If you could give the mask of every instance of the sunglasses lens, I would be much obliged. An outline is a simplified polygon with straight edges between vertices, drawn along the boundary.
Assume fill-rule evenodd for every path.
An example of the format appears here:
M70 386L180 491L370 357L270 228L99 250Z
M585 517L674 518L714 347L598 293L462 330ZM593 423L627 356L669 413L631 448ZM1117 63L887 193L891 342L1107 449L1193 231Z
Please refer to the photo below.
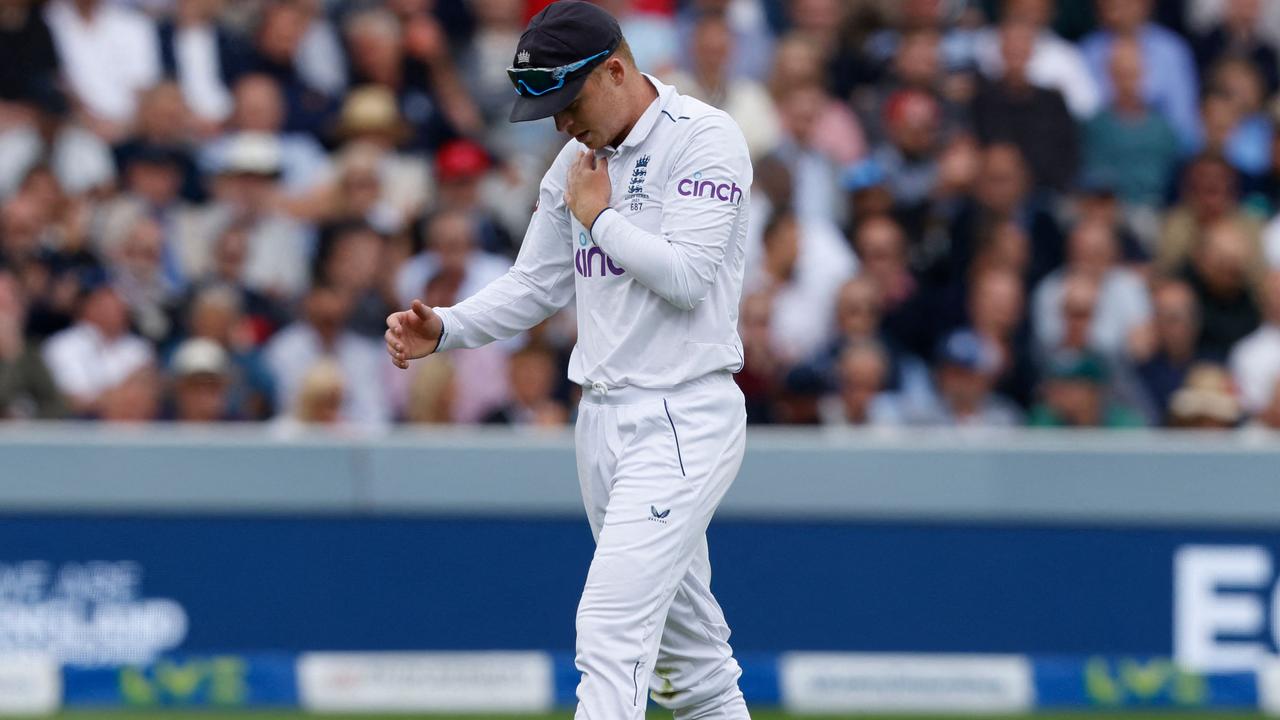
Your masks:
M508 74L518 93L522 95L536 95L548 92L559 86L562 82L551 71L540 69L508 69Z

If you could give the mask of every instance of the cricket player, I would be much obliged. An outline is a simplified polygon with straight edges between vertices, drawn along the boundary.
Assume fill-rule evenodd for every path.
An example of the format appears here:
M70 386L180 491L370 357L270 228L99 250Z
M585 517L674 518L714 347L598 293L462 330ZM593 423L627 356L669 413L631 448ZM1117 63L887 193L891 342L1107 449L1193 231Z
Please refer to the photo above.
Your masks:
M520 39L509 74L518 96L510 118L514 122L553 117L558 129L572 137L541 181L538 202L516 261L510 272L455 306L428 308L420 300L387 318L386 348L398 368L433 352L474 347L513 336L542 321L576 298L578 339L570 359L569 378L584 388L575 430L577 473L596 548L577 613L578 720L643 719L647 692L678 719L738 720L750 717L737 682L741 672L728 643L729 629L713 593L705 530L744 459L745 400L731 377L744 363L737 327L752 169L742 132L726 114L639 72L615 18L588 2L560 0L534 17Z

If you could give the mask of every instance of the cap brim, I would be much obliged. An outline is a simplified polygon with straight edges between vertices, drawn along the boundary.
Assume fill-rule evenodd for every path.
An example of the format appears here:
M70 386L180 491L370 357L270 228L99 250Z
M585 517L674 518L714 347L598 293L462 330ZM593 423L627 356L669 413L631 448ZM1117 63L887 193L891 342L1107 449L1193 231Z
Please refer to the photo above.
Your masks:
M565 109L574 101L588 78L590 73L567 80L563 87L555 91L539 96L518 95L510 115L510 122L521 122L541 119L549 117Z

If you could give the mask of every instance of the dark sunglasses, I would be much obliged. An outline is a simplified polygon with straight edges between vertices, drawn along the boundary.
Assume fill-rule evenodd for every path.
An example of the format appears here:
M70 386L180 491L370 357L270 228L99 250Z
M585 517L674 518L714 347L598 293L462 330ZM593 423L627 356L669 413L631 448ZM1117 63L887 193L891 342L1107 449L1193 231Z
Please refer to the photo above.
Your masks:
M567 75L585 67L592 62L611 53L614 49L609 49L567 65L553 68L508 68L507 73L519 95L526 96L540 96L559 89L564 86Z

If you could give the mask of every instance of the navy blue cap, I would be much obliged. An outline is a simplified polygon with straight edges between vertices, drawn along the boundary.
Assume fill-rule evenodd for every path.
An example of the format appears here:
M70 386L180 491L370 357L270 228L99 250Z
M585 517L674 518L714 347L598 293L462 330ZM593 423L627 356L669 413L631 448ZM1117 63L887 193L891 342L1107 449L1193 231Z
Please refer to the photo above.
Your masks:
M602 8L582 0L560 0L548 6L532 18L518 43L511 68L556 68L570 65L603 53L610 53L618 47L623 37L618 21ZM592 70L609 57L603 54L599 59L567 74L562 87L542 95L519 95L510 115L511 123L550 117L570 105L581 90Z

